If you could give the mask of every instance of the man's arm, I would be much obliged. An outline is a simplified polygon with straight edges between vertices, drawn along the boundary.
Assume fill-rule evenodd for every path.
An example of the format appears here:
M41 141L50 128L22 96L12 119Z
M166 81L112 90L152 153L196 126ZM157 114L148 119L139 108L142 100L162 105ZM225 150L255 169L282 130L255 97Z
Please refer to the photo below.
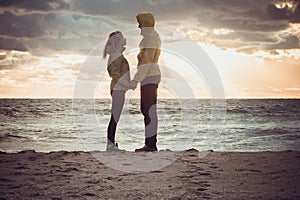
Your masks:
M156 50L155 49L151 49L147 48L148 49L141 49L140 54L141 54L140 57L138 66L138 70L136 74L135 75L133 80L137 81L138 82L142 81L147 75L151 67L152 62L153 64L153 59L155 55Z

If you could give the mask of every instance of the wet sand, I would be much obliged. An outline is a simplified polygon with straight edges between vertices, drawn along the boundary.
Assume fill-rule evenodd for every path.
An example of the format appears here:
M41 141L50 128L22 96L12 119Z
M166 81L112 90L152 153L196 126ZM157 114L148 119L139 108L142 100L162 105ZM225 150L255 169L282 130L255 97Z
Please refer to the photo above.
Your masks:
M65 152L37 153L33 151L26 151L14 154L0 153L0 199L175 199L300 199L300 152L289 151L285 152L259 152L255 153L221 152L210 152L206 157L199 157L199 153L195 150L187 150L176 161L166 167L149 172L138 173L121 171L113 169L100 162L93 154L86 152ZM146 157L154 153L139 153L127 152L126 157L135 156ZM99 155L114 156L119 153L97 152ZM153 154L163 154L162 151ZM125 165L130 167L130 161Z

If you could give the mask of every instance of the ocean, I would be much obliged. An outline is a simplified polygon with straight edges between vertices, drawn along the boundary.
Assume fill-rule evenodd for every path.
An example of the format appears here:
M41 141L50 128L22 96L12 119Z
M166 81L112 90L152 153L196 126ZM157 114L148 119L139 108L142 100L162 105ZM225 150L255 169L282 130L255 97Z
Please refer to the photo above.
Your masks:
M201 150L252 152L265 151L273 151L300 150L300 99L227 99L222 110L215 112L214 105L210 99L203 99L191 100L185 99L158 99L158 149L183 150L193 148ZM38 152L67 151L104 151L106 146L106 130L110 117L111 99L86 100L82 99L75 102L71 99L0 99L0 151L12 153L27 150L34 150ZM139 99L131 99L126 101L116 134L116 140L121 148L131 151L144 145L144 130L143 117L139 109ZM190 105L185 107L182 105Z

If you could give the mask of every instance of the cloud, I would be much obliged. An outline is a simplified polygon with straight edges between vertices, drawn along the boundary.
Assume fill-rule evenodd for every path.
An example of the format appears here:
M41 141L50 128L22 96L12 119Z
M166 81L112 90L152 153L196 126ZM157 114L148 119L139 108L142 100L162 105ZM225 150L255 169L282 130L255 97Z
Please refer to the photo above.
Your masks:
M290 22L296 23L300 23L300 2L298 1L296 8L295 8L292 16L291 17Z
M300 18L300 2L295 0L169 0L84 0L0 0L0 74L1 96L29 96L28 90L41 91L33 95L50 96L59 91L59 87L63 87L74 84L79 69L88 52L98 44L106 39L108 33L117 29L124 31L135 29L138 35L137 23L135 17L138 12L148 11L154 13L159 28L172 27L196 41L223 49L230 48L247 54L262 55L262 59L268 56L283 59L281 67L286 71L291 65L296 70L299 56ZM266 81L274 77L274 83L279 76L270 76L267 80L265 75L262 74L260 84L265 85ZM294 86L285 86L288 92L298 92L298 81ZM297 80L298 70L288 74L287 80ZM163 42L179 42L182 38L170 37ZM284 60L287 58L294 59L292 65ZM88 80L98 80L94 73L92 77L87 77ZM136 43L135 48L141 37L136 37ZM272 68L275 64L271 59L264 62L272 62ZM287 57L290 52L295 57ZM240 83L248 80L241 78ZM70 87L70 96L74 88ZM134 41L130 37L127 41ZM66 90L61 93L66 95ZM233 56L234 63L237 62ZM80 56L82 60L77 60ZM253 90L253 94L258 92ZM132 58L136 61L136 57Z
M0 52L0 61L6 59L7 57L7 53L5 52Z
M278 22L272 21L261 21L257 19L253 18L245 18L242 16L238 17L238 15L236 16L232 15L224 16L223 14L219 13L215 13L207 11L205 11L200 13L196 14L196 16L202 26L211 28L212 29L216 28L220 29L221 28L230 29L238 31L246 30L250 32L261 32L266 31L268 32L284 30L285 29L289 26L287 21L282 21Z
M8 12L6 12L0 16L0 21L4 25L0 27L0 49L5 50L9 50L28 51L34 54L39 54L56 53L53 51L76 52L87 53L96 45L101 42L107 37L107 33L119 27L125 27L121 23L119 24L103 17L99 16L85 16L76 14L64 13L32 14L27 14L22 16L18 16Z
M286 6L282 8L277 8L274 4L270 4L272 5L269 5L266 9L268 15L271 20L286 19L290 18L289 17L289 10L287 6Z
M47 54L52 53L52 54L65 52L66 53L77 53L86 54L94 48L97 44L101 42L102 41L98 38L92 37L83 37L83 36L79 38L67 38L57 39L49 38L33 39L28 41L27 44L30 49L29 52L36 55L37 54L46 56Z
M12 50L23 51L27 51L29 50L24 41L20 40L21 39L17 39L1 38L0 36L0 49L3 50Z
M12 37L24 38L25 37L39 37L43 36L47 34L46 29L44 29L44 25L45 21L44 19L44 15L36 14L27 15L21 16L16 16L9 12L6 12L0 15L1 26L0 27L0 35Z
M115 28L119 24L115 23L110 20L100 16L94 16L94 17L68 13L64 13L32 14L28 14L20 16L15 15L9 12L6 12L0 15L1 26L0 29L0 35L5 36L21 38L39 38L46 37L50 38L73 37L77 37L83 35L87 36L90 35L99 35L105 31L109 29Z
M276 36L272 35L274 34L260 33L244 31L236 31L234 32L227 33L223 35L222 34L216 35L211 35L212 38L218 39L231 40L238 39L243 42L259 42L274 43L278 41Z
M86 53L97 43L104 40L108 32L117 29L125 30L136 28L135 14L144 11L153 12L157 20L157 24L162 26L183 27L187 30L198 30L199 36L192 35L200 41L206 42L222 48L234 48L251 52L250 48L269 50L299 48L292 42L297 42L300 32L295 33L293 37L278 38L277 35L287 31L292 23L298 23L300 18L300 4L295 1L253 0L216 0L212 1L202 0L178 0L174 1L164 0L135 1L133 4L131 0L111 1L89 0L85 1L79 0L17 0L13 1L0 1L0 20L1 24L0 31L0 49L7 50L13 50L28 51L34 54L49 53L56 51L73 51ZM213 34L216 29L231 30L225 34ZM207 29L206 34L200 31Z
M279 35L280 41L276 43L268 45L266 47L267 50L282 49L295 49L300 47L299 44L299 40L297 36L289 34L285 34L287 35Z
M51 11L55 11L68 10L70 9L70 5L68 0L18 0L12 0L14 1L8 0L3 0L1 1L0 2L0 10L5 11L9 10L17 14L32 13L41 12L43 13Z
M298 43L298 38L300 35L300 30L292 36L285 36L278 39L278 34L281 34L289 29L291 23L295 23L299 22L300 16L298 19L300 4L295 1L286 1L282 2L281 7L277 3L281 1L254 1L246 0L242 1L228 0L221 1L217 0L211 6L204 9L200 9L199 11L194 13L199 22L201 27L205 27L209 29L206 38L210 38L211 42L219 47L232 48L236 48L240 51L244 51L248 53L253 53L257 50L265 50L288 49L299 48ZM231 31L226 34L216 35L212 33L217 29L227 29ZM284 4L284 2L288 2L288 4Z
M39 59L35 57L26 52L18 51L13 50L15 51L8 51L0 53L0 57L2 58L0 61L0 70L17 70L23 68L27 68L30 66L36 65L39 61ZM0 74L0 78L1 76L3 74Z
M294 87L290 87L292 88L285 88L285 90L290 91L300 91L300 88Z
M270 20L287 20L290 22L295 23L299 23L300 21L300 2L296 0L291 0L289 1L278 1L277 4L271 4L267 6L266 11L268 15Z

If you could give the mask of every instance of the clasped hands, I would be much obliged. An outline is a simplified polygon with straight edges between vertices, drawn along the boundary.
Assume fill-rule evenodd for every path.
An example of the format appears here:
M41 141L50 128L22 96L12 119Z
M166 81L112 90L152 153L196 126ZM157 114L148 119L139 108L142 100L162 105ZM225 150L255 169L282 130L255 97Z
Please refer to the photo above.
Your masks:
M128 89L130 89L135 90L137 86L138 82L138 81L133 80L131 81L130 81L128 85Z

